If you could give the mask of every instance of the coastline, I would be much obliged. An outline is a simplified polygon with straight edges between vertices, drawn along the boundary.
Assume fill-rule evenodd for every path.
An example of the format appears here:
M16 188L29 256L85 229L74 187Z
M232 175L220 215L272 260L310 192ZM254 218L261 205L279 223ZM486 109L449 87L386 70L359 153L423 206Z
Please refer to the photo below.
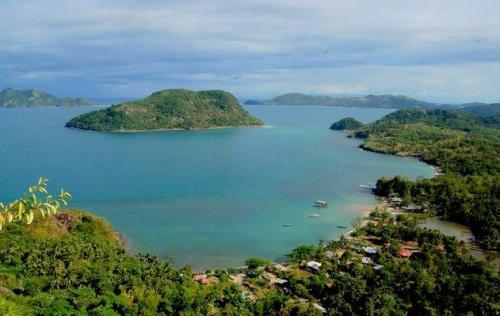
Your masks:
M365 151L381 154L395 156L403 158L411 158L416 159L427 164L434 170L435 174L435 176L443 175L444 173L442 168L432 162L425 159L420 155L416 154L410 154L406 153L398 152L393 153L375 149L370 147L365 147L364 142L357 147ZM356 139L360 139L362 138L358 138Z
M203 128L193 128L189 129L183 128L168 128L162 129L140 130L111 130L113 131L99 130L85 129L74 127L64 126L70 129L88 131L92 132L111 133L136 134L134 133L147 133L151 132L154 133L159 132L182 131L188 132L199 131L213 130L224 129L228 129L251 128L272 128L268 125L243 125L239 126L222 126L218 127L218 126Z

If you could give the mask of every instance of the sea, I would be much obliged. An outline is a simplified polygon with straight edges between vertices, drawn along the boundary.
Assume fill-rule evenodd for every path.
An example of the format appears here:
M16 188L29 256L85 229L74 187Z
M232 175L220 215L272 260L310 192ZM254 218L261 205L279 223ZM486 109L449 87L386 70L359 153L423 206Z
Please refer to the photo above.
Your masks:
M338 107L244 105L248 111L265 122L265 126L257 128L232 128L197 131L176 131L125 133L96 132L65 128L65 124L71 117L103 107L49 107L0 109L0 201L7 202L17 198L40 177L49 178L49 190L56 192L60 187L72 193L71 208L80 208L107 219L122 235L130 252L152 253L172 261L179 267L189 265L194 271L242 266L246 258L256 256L278 261L284 260L287 252L297 245L317 244L321 240L331 240L350 230L352 221L378 202L369 190L380 177L401 175L411 178L435 176L432 167L417 160L374 153L360 150L360 140L345 137L343 132L329 130L329 126L339 119L350 116L367 123L378 119L394 110ZM312 207L316 200L326 200L328 207L319 209Z

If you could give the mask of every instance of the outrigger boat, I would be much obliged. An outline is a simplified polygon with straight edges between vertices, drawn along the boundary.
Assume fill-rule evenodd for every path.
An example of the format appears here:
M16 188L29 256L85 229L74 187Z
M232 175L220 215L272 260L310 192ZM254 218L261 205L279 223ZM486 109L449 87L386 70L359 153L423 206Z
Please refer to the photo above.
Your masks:
M319 208L324 208L328 206L328 203L322 200L317 200L319 201L314 202L313 206Z

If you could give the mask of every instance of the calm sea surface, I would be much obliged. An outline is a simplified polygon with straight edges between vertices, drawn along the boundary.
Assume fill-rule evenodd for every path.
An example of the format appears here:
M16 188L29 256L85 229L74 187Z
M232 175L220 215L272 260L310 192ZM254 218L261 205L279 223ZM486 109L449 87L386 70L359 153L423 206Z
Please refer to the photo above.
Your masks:
M297 244L310 244L322 239L334 238L349 229L336 227L349 225L363 207L375 203L375 198L359 186L365 184L372 184L381 176L405 175L412 178L433 176L433 169L415 160L375 154L358 149L359 141L347 138L340 132L329 131L329 125L340 118L352 116L364 122L372 121L386 115L390 110L322 107L248 106L250 112L265 121L269 128L249 128L186 132L182 131L139 133L101 133L63 128L64 124L70 117L96 108L40 108L0 109L0 202L16 198L40 176L49 178L52 191L62 187L73 193L72 207L79 207L105 217L123 234L131 251L148 251L164 257L173 256L177 265L190 264L195 270L240 265L248 256L259 256L277 260ZM312 202L319 199L329 201L329 207L321 210L312 209ZM319 213L321 217L308 217L313 213Z

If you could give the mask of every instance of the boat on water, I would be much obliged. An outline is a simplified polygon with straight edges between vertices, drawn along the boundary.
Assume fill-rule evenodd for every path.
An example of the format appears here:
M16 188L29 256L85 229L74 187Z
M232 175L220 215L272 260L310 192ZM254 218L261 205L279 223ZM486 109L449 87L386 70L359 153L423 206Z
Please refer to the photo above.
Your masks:
M283 227L290 227L293 225L291 224L283 224Z
M339 225L337 225L337 228L342 228L343 229L347 228L347 226Z
M314 202L313 206L319 208L323 208L328 206L328 203L322 200L319 200Z
M312 214L310 214L309 217L320 217L320 214L314 213Z

